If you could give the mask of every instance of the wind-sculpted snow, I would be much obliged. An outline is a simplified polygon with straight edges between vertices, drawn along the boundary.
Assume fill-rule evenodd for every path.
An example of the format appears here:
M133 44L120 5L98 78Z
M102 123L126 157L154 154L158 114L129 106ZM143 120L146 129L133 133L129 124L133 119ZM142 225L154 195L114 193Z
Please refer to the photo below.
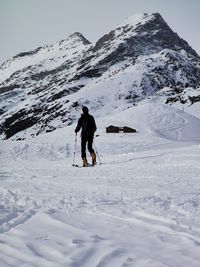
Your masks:
M150 108L149 112L151 113L150 118L151 122L150 123L153 130L157 133L165 138L168 138L175 141L200 141L199 131L200 129L200 121L199 119L188 114L182 110L180 110L166 106L165 107L156 105L154 108Z

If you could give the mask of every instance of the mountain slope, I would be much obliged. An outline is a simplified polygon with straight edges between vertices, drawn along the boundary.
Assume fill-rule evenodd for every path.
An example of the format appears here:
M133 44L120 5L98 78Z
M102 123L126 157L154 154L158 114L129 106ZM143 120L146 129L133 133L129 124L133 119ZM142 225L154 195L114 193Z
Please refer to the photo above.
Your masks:
M84 67L87 71L81 75L92 76L92 70L88 69L91 66L95 71L94 76L108 69L112 65L116 63L124 60L128 57L132 58L136 58L140 55L148 55L160 52L164 49L170 49L175 51L179 51L183 50L191 56L198 57L197 53L189 46L187 42L182 39L175 33L174 33L160 15L160 14L156 13L151 15L143 14L145 15L136 15L129 18L122 24L115 29L98 40L88 57L88 65L87 62L87 57L84 61ZM99 73L97 72L99 69Z
M188 44L172 31L160 15L156 13L151 15L146 14L133 16L104 36L93 45L79 33L75 33L64 40L51 46L39 48L34 51L23 53L4 63L0 69L1 78L0 89L0 101L1 125L0 132L2 138L24 138L37 135L44 131L49 131L72 124L79 114L79 105L89 105L95 115L103 114L103 110L107 105L111 114L117 109L125 109L135 104L146 97L154 95L164 88L170 88L171 92L165 96L168 103L178 91L189 87L196 91L200 84L200 60L198 55Z

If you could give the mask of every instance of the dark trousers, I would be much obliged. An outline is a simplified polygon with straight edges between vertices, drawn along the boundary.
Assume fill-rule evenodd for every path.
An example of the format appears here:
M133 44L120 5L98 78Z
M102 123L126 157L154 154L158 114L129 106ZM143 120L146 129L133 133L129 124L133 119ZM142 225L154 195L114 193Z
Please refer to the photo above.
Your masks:
M92 148L93 140L93 135L89 136L86 136L82 135L81 140L81 154L82 158L86 158L86 144L90 153L94 153L94 149Z

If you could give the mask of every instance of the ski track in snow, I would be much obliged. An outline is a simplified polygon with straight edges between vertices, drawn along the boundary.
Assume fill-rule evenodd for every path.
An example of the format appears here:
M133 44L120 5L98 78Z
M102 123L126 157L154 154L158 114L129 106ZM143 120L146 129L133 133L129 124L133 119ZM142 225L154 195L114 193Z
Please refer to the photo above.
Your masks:
M36 138L29 142L25 141L16 142L8 141L1 141L0 198L0 267L27 267L108 267L199 267L200 257L200 158L200 140L194 130L191 134L188 129L200 129L198 120L181 111L160 106L155 108L148 104L143 107L138 107L139 111L143 108L144 113L143 117L146 129L141 126L140 132L134 135L107 135L102 132L95 142L103 164L93 168L75 168L71 166L72 162L74 138L72 128L62 129L47 135ZM130 110L119 115L119 120L128 122L132 120L139 124L140 120L136 110L133 118ZM80 141L77 148L76 162L80 164ZM108 121L112 121L112 116Z

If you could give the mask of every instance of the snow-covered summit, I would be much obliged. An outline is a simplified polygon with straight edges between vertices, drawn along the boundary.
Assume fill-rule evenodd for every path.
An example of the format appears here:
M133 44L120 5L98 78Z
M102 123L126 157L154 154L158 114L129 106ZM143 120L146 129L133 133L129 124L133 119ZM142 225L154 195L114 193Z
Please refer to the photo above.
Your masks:
M189 46L187 42L180 38L167 24L159 13L154 13L149 15L147 14L139 14L132 16L128 18L121 24L98 40L96 44L95 49L99 49L111 47L113 45L116 47L120 45L123 49L124 45L128 51L128 47L133 56L137 56L139 54L149 54L153 52L158 52L165 48L173 49L174 50L179 51L182 49L188 53L194 56L198 56L196 52Z
M156 20L160 22L160 23L164 23L166 24L165 20L162 17L159 13L153 13L149 14L145 13L136 13L138 14L134 14L126 18L118 27L122 27L126 25L130 25L134 28L139 27L137 26L143 25L151 21L155 21Z
M118 26L131 25L135 27L137 27L135 26L139 23L144 23L151 18L145 13L144 15L143 13L141 14L142 13L138 14L140 13L136 14L130 16L125 19L123 23ZM151 16L152 18L152 15Z
M47 45L28 52L23 52L17 55L3 63L0 67L0 83L1 83L8 79L11 75L20 70L27 71L23 70L29 66L37 66L37 72L47 70L54 69L62 64L67 60L70 60L74 54L80 53L80 52L91 43L80 33L75 33L62 40L51 45Z

